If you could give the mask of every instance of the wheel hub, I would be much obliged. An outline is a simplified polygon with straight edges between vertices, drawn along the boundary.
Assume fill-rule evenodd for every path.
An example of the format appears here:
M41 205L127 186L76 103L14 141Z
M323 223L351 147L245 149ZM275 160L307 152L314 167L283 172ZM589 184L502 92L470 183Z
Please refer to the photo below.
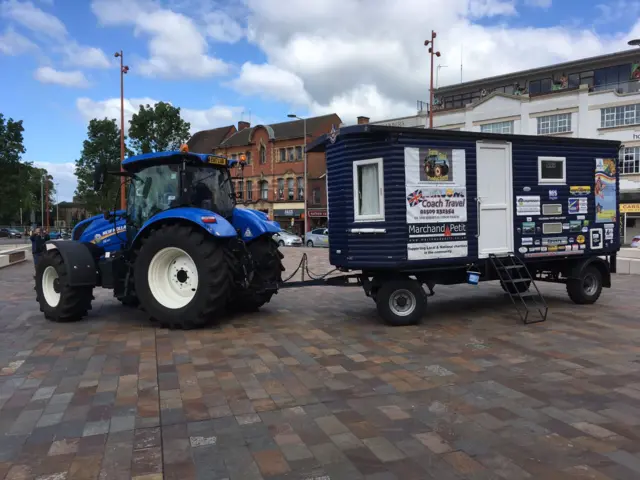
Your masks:
M594 276L590 274L589 274L584 277L583 282L583 289L585 294L589 296L591 296L595 294L597 290L597 282Z
M149 264L148 277L149 287L156 301L166 308L177 309L184 307L192 300L198 290L198 273L196 265L192 258L183 250L175 247L166 247L156 253Z
M59 304L61 297L61 291L58 273L54 266L47 266L42 274L41 281L42 294L43 294L45 300L49 306L54 308Z
M405 289L399 289L392 293L389 299L389 307L392 312L393 313L398 316L406 316L411 315L416 308L417 300L413 292Z

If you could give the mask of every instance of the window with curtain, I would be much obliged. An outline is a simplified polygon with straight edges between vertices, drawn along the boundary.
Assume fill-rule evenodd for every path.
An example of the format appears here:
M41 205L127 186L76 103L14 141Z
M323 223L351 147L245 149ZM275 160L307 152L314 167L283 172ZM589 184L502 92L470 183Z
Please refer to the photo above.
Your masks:
M384 221L383 174L382 176L383 162L382 158L377 159L356 161L353 165L354 171L354 217L355 221Z
M247 200L252 200L252 181L250 180L249 179L246 183L246 196L245 196Z
M251 151L247 151L246 154L246 163L247 165L251 165L252 158Z
M304 182L303 177L298 177L297 179L297 183L298 199L300 200L304 200Z
M266 200L268 200L268 183L266 180L260 182L260 195L261 199Z
M280 162L282 163L286 162L286 149L282 148L280 149L279 150Z
M288 180L287 178L287 196L288 200L293 200L295 191L294 184L294 180L293 178L289 178Z
M312 192L312 204L314 205L318 205L321 203L320 200L320 189L318 188L314 188Z
M284 179L280 178L279 178L277 182L277 187L278 191L277 193L277 197L279 200L283 200L284 198Z

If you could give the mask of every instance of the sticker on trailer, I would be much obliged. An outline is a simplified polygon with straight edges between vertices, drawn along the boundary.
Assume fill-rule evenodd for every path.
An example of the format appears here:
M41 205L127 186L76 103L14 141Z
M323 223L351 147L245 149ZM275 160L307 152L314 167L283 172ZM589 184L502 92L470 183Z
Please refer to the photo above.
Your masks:
M543 238L542 241L542 245L564 245L568 243L568 238L566 237L553 237L549 238Z
M535 234L536 227L535 223L528 220L527 222L523 222L522 225L522 233L525 234Z
M418 186L425 188L441 186L446 187L466 187L466 158L464 149L455 149L432 146L419 148L413 147L406 147L404 151L405 159L405 178L409 181Z
M467 256L468 252L468 247L466 227L466 223L443 223L439 224L408 224L409 243L407 245L407 250L408 260L420 260L463 257Z
M582 227L582 223L579 221L570 221L569 226L569 231L572 233L577 233L581 232Z
M540 215L540 196L516 196L516 215L519 216Z
M598 228L590 230L590 249L603 249L603 229Z
M589 186L570 186L570 194L573 196L585 196L590 194L591 192L591 187Z
M520 247L519 250L520 253L524 253L523 254L528 252L528 251L527 247Z
M411 243L407 244L407 256L408 260L424 260L450 258L464 257L468 256L468 241L454 241L426 243L427 242L415 243Z
M246 237L249 237L253 236L252 231L249 229L251 228L247 228L244 233L245 238Z
M575 198L568 198L568 214L584 214L588 213L588 203L587 198L582 198L579 197Z
M549 199L552 200L557 200L558 196L558 190L556 189L551 189L553 190L549 190Z
M604 234L605 240L610 241L614 239L614 233L615 225L613 224L605 224L604 227Z
M521 240L521 244L527 246L533 245L533 238L529 237L523 237Z
M584 244L585 240L585 237L582 235L578 235L576 238L577 243L580 244Z

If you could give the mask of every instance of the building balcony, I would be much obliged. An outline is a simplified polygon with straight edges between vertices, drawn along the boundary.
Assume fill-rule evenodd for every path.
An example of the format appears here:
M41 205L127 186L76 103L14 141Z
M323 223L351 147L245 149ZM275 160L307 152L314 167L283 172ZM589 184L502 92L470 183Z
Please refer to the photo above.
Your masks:
M627 94L640 93L640 80L629 80L631 81L611 83L591 86L589 90L591 92L596 92L613 91L619 94Z

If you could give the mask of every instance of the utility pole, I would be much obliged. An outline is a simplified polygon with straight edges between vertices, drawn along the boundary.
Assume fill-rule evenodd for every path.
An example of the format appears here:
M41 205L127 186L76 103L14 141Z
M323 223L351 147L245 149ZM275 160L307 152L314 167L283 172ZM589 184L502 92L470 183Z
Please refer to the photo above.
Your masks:
M123 52L122 50L114 54L115 58L120 58L120 79L121 121L120 143L121 151L121 161L120 168L123 172L122 162L123 164L125 153L124 130L124 75L129 71L129 67L124 65L123 58ZM120 207L122 210L126 210L126 198L125 177L122 175L120 190L121 196Z
M41 225L43 229L45 224L44 219L44 182L45 176L43 173L41 176Z
M57 183L55 184L56 188L56 228L60 229L59 218L59 202L58 189L59 183Z
M425 40L424 45L429 47L428 51L430 54L430 91L429 114L429 128L433 128L433 104L434 94L433 90L434 86L434 55L440 57L441 55L439 51L435 51L435 39L437 35L435 31L432 30L430 40Z
M50 215L49 194L49 179L48 174L45 178L45 191L46 213L46 229L48 230L50 224L50 220L49 213Z

